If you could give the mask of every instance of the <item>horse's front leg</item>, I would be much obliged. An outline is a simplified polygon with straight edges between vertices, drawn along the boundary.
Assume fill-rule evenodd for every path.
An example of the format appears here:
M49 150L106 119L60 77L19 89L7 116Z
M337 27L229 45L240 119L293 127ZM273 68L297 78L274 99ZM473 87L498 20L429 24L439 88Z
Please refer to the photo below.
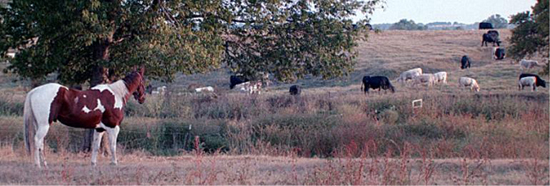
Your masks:
M116 165L118 164L116 156L116 149L117 137L120 130L119 126L117 125L116 127L112 128L107 128L107 131L106 129L109 139L109 144L112 155L111 160L111 165Z
M100 143L104 133L103 131L99 132L95 129L94 130L93 135L92 153L92 157L91 162L92 166L96 166L97 162L97 158L98 150L100 146L101 143Z

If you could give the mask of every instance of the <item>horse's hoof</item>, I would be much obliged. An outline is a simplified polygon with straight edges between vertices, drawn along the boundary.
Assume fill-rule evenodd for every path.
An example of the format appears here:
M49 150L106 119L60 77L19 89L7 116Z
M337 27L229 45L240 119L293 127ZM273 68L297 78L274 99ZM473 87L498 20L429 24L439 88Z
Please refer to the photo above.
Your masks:
M115 166L119 164L116 162L111 162L110 165Z
M92 162L91 165L92 167L96 167L96 162Z

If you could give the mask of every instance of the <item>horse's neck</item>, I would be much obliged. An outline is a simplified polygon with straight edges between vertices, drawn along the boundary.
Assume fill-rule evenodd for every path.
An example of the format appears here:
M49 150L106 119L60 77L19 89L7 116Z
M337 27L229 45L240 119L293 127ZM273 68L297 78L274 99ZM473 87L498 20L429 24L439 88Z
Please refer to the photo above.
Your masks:
M119 80L114 83L110 84L109 85L109 86L116 96L123 98L125 98L129 93L129 91L123 80Z

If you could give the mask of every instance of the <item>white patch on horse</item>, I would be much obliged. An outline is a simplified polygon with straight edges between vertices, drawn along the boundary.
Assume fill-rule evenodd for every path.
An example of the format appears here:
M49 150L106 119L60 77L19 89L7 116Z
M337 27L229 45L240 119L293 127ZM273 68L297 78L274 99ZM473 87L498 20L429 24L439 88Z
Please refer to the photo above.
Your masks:
M88 96L84 95L83 94L83 98L86 98Z
M83 112L87 113L91 112L91 110L85 106L84 106L82 110Z
M124 103L123 99L129 92L123 80L119 80L114 83L109 85L109 90L113 93L115 100L114 108L122 109L123 105L124 107Z
M78 103L79 99L78 97L75 97L74 101L76 105Z
M105 108L101 103L100 99L97 99L97 104L98 104L96 108L95 107L94 112L96 110L100 110L102 114L105 110Z
M91 88L93 90L99 90L101 92L105 90L110 90L108 91L112 92L109 87L108 85L104 84L99 84L101 85L97 85Z
M38 125L42 125L49 124L48 121L51 110L50 111L51 105L58 93L61 87L67 88L57 83L50 83L37 87L27 94L30 98L30 101L33 103L32 108L37 121ZM46 107L42 106L44 105L49 105Z

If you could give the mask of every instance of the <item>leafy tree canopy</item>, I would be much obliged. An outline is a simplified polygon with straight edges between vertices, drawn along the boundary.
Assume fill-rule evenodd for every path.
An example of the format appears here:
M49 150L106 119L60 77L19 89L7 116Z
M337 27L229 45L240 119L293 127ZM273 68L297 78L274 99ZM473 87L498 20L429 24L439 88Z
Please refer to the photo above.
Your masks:
M549 52L548 44L549 42L549 20L548 13L549 9L547 0L539 0L533 7L532 13L528 11L517 14L511 17L510 23L518 26L512 30L512 36L510 39L511 45L509 48L509 55L513 57L514 59L519 60L537 53L542 55L544 57L548 58ZM546 66L544 69L543 74L548 74L548 67L549 69L548 61L546 61Z
M253 78L263 73L272 73L278 80L289 81L311 74L327 78L345 75L351 71L353 66L352 60L355 55L352 49L356 44L355 40L359 37L365 37L367 32L360 32L374 10L383 0L358 1L354 0L297 1L293 0L225 0L203 1L167 0L82 0L76 1L54 0L19 0L10 3L0 10L0 41L0 51L5 52L9 48L18 48L18 53L9 66L9 70L22 76L35 79L42 78L51 73L58 72L59 80L65 83L78 84L88 81L100 82L123 74L136 65L146 65L148 76L170 81L178 71L188 74L205 72L220 67L224 64L234 72ZM356 12L363 12L366 16L359 24L359 29L353 29L351 18Z

